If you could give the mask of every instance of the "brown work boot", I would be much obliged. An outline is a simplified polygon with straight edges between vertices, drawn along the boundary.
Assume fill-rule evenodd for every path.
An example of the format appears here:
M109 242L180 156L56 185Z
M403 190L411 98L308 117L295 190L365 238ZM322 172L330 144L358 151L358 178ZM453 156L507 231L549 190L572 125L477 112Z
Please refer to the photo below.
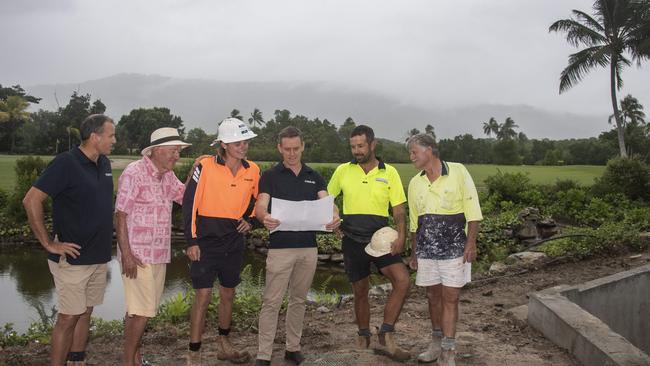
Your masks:
M187 357L187 361L186 365L189 366L200 366L202 365L201 354L201 350L197 351L188 351Z
M217 338L217 358L220 360L227 360L233 363L247 363L250 359L250 354L246 351L240 351L234 348L229 339L228 336L219 335Z
M456 366L455 361L455 350L453 349L443 349L438 359L437 360L437 366Z
M358 349L368 349L370 345L370 336L360 335L358 335L356 341L356 345Z
M408 352L400 348L395 341L395 337L394 332L380 332L378 335L379 351L384 353L390 358L396 361L401 362L408 360L411 356Z

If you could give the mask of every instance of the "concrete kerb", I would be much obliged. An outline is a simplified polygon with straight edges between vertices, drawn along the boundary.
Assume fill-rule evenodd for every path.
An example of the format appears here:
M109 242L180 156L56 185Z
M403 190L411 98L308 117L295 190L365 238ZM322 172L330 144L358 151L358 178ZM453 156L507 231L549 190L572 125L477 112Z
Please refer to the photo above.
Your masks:
M612 330L608 325L571 300L579 302L580 296L608 286L615 286L621 281L629 280L639 276L650 275L650 265L646 265L624 272L592 281L576 286L559 286L530 294L528 308L528 323L557 345L566 349L585 365L593 365L650 366L650 356L634 345L621 335ZM641 300L640 306L647 305L646 297L650 300L650 286L646 286L646 291ZM634 320L642 322L647 321L638 317ZM627 315L633 317L641 314L630 313Z

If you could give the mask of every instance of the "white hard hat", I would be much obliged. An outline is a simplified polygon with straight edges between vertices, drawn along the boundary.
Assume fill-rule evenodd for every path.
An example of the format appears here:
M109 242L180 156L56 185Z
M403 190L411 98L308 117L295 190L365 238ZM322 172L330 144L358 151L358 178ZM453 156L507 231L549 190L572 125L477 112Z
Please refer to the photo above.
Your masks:
M210 145L212 146L216 145L218 142L229 143L251 139L257 136L256 134L252 132L246 123L236 118L225 118L219 125L218 130L218 134L217 139Z
M391 252L391 246L394 241L398 238L398 232L394 229L388 226L386 226L376 231L373 235L369 244L365 248L366 253L374 257L379 257L387 254Z

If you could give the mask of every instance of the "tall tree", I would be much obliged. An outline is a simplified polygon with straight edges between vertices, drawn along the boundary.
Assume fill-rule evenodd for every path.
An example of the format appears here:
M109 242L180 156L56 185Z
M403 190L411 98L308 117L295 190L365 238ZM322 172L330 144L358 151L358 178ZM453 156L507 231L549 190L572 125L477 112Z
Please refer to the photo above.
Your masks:
M596 67L609 67L610 75L610 93L613 112L617 127L619 151L622 157L627 157L627 151L625 147L624 128L617 101L617 92L623 85L622 74L623 67L632 65L628 55L640 65L641 61L650 58L650 52L643 48L650 37L648 30L648 10L650 6L649 1L627 0L595 0L593 7L593 16L579 10L572 10L573 18L557 20L549 28L549 32L564 32L568 43L575 47L587 47L569 56L568 65L561 73L559 91L563 93L582 80L585 75Z
M420 130L416 128L413 128L407 131L407 135L405 141L408 141L409 138L416 135L420 133Z
M39 103L41 99L30 95L19 85L15 85L10 87L3 87L0 83L0 100L6 100L10 96L19 96L26 100L27 102L35 104Z
M169 108L159 107L152 108L140 108L132 110L128 115L122 116L117 126L116 131L118 143L124 143L127 148L130 152L134 149L138 151L149 145L151 133L155 130L162 127L170 127L177 128L180 134L184 135L183 121L179 116L171 115Z
M431 124L427 124L425 127L425 133L431 135L436 141L436 135L434 129L434 128Z
M498 140L507 140L514 139L518 134L514 129L519 127L514 121L511 117L507 117L504 123L500 125L498 130L497 137Z
M261 127L265 122L263 118L262 113L258 108L255 108L253 112L252 111L251 116L248 120L249 124L254 127L258 127L257 126Z
M488 137L492 135L493 133L496 137L498 135L500 126L494 117L491 117L488 122L484 122L483 125L483 131Z
M240 115L240 111L237 109L233 109L230 114L231 117L234 118L238 119L243 121L243 117Z
M20 126L30 119L30 114L26 110L29 105L28 101L22 97L17 95L13 95L6 98L6 100L0 100L0 121L4 130L5 130L10 139L10 152L14 154L16 132Z

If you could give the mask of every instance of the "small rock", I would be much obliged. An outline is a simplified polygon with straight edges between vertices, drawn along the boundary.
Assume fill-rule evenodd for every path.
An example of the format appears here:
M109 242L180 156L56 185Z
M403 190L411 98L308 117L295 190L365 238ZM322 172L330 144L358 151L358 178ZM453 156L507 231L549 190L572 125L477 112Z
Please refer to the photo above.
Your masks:
M330 258L330 261L337 263L343 262L343 254L341 253L334 253L336 254L332 254Z
M502 273L506 271L507 267L504 263L498 262L493 262L489 269L489 272L495 274Z
M464 353L463 355L462 353L462 358L463 358L467 359L472 357L473 355L470 353Z
M330 254L318 254L318 256L317 257L319 261L329 261L331 256Z
M332 311L328 308L324 306L321 306L317 308L317 311L321 313L328 313Z
M547 258L546 254L539 252L535 252L525 251L523 252L515 253L511 255L506 258L505 263L510 264L525 265L534 264L543 260Z

